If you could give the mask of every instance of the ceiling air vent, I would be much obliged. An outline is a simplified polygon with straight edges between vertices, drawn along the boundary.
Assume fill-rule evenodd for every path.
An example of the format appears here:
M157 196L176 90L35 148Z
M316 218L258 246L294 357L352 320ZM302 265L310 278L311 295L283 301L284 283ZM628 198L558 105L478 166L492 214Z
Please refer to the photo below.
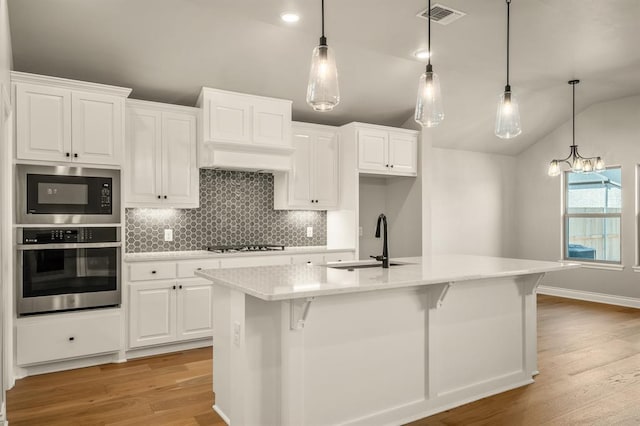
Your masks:
M447 25L456 20L466 15L465 13L440 4L436 4L431 7L431 20L438 23L443 25ZM426 9L417 14L416 16L424 19L428 19L428 10Z

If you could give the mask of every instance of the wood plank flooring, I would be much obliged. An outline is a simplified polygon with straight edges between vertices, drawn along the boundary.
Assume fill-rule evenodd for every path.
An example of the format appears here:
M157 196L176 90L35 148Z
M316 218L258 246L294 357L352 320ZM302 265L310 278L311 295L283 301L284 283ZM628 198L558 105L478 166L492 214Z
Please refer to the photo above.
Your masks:
M544 296L538 296L538 343L540 373L534 384L484 399L414 422L412 426L445 425L640 425L640 310ZM212 411L211 374L211 347L172 354L135 360L122 364L112 364L20 379L7 395L7 414L11 426L32 425L206 425L221 426L225 423Z

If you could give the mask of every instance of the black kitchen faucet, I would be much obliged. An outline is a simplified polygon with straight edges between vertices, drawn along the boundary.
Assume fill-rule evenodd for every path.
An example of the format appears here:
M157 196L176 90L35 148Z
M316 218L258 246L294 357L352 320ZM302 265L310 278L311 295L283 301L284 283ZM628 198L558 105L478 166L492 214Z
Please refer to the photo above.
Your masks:
M376 238L380 238L380 234L381 222L383 223L384 228L383 233L384 231L383 240L383 251L382 256L370 256L378 261L382 261L382 268L389 268L388 240L387 239L387 219L384 214L380 214L378 218L375 236Z

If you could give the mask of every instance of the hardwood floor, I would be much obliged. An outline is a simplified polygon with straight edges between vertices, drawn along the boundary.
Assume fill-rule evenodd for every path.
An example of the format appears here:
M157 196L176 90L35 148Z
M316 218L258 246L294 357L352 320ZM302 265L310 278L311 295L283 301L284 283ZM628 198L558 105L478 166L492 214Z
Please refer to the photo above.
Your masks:
M534 384L474 402L415 422L411 426L445 425L640 425L640 310L544 296L538 296L538 344L540 373ZM211 348L204 348L173 354L63 372L30 377L20 380L7 395L7 412L10 425L225 425L212 410L211 375Z

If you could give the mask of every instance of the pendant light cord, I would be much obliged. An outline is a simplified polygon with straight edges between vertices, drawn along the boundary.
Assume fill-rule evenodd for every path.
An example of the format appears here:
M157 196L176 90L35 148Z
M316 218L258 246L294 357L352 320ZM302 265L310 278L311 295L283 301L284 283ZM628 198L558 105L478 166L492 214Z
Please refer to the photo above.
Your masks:
M511 0L506 0L507 6L507 68L506 66L507 73L506 78L507 76L507 87L510 87L509 76L509 67L510 59L509 61L510 43L510 8Z
M430 30L431 20L431 0L428 0L428 66L432 65L431 64L431 47L430 49L431 41L431 34Z
M572 141L574 147L575 145L575 84L572 84L573 94L573 111L572 130Z
M322 24L322 36L324 39L325 35L325 31L324 16L324 0L322 0L321 3Z

